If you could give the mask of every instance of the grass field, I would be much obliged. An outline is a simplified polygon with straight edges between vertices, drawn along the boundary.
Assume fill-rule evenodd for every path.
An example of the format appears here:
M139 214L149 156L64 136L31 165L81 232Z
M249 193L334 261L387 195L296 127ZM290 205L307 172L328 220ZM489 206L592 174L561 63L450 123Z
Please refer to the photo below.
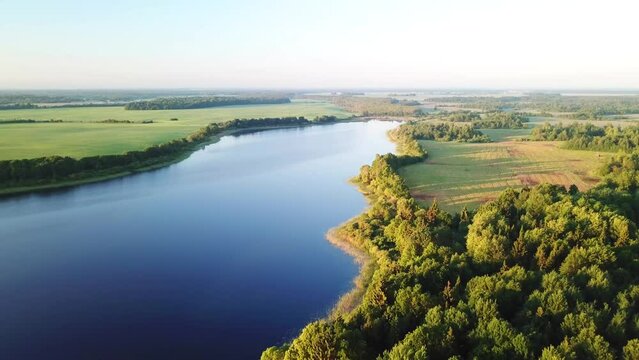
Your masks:
M609 154L586 151L567 150L559 148L560 142L532 142L512 141L511 138L525 135L525 130L484 130L497 142L482 144L422 141L422 145L428 150L429 158L425 162L408 166L400 170L400 174L404 177L414 197L421 203L427 206L436 198L442 208L451 211L459 210L464 206L475 209L479 204L494 198L503 190L509 187L519 188L547 182L567 186L574 184L581 190L587 190L599 181L594 172Z
M13 110L0 111L0 120L30 119L37 120L63 120L63 123L42 123L0 124L0 160L28 158L55 155L78 157L106 154L117 154L132 150L140 150L152 145L183 137L210 123L227 121L237 118L248 118L302 116L310 118L321 115L334 115L345 119L351 115L329 103L309 101L295 101L289 104L233 106L203 109L179 110L126 111L121 107L100 107ZM135 121L133 124L119 123L97 123L107 119ZM150 124L141 123L152 119ZM178 121L170 121L175 117Z

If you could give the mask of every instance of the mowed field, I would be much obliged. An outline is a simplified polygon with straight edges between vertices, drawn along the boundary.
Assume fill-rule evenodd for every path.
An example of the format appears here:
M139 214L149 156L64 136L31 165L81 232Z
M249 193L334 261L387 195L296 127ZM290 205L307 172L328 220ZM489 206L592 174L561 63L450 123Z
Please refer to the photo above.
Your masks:
M482 203L495 198L503 190L509 187L518 188L545 183L559 184L567 187L574 183L580 190L587 190L599 181L595 170L612 154L560 149L560 142L528 142L512 140L525 135L527 130L484 130L496 142L483 144L424 141L420 142L428 150L429 157L425 162L404 167L400 171L415 198L426 207L436 198L442 208L449 211L457 211L464 206L474 209Z
M40 123L0 124L0 160L31 158L54 155L77 157L108 154L117 154L132 150L141 150L149 146L162 143L185 136L213 122L222 122L239 118L250 118L303 116L310 118L322 115L334 115L344 119L352 115L328 103L309 101L294 101L288 104L230 106L204 109L182 110L126 110L122 107L97 107L73 108L9 110L0 111L0 120L30 119L35 120L63 120L63 123ZM108 119L119 120L129 120L136 123L98 123ZM150 120L154 123L142 124ZM177 117L177 121L170 120Z

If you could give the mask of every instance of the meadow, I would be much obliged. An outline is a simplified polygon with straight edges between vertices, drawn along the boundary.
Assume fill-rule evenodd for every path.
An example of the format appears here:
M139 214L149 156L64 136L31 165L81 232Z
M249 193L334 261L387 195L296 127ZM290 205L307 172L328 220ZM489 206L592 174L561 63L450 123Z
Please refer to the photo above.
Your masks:
M303 116L310 119L322 115L332 115L342 118L350 117L350 114L329 103L306 100L283 104L231 106L213 108L186 110L126 110L122 107L93 107L10 110L0 111L0 121L23 120L60 120L64 122L37 123L0 124L0 160L31 158L54 155L69 156L77 158L96 155L117 154L132 150L142 150L149 146L163 143L186 136L211 123L222 122L239 118L253 118ZM130 121L133 123L101 123L105 121Z
M596 173L597 169L611 154L588 151L568 150L560 148L561 142L540 142L516 141L529 133L530 129L517 129L513 130L481 130L495 142L476 144L449 142L420 141L421 145L427 149L429 157L426 161L401 168L399 173L404 177L412 195L423 205L429 206L435 198L441 207L448 211L459 211L464 205L471 209L477 208L481 203L494 199L502 190L510 187L517 188L545 183L559 184L568 187L574 183L582 192L595 185L599 179Z

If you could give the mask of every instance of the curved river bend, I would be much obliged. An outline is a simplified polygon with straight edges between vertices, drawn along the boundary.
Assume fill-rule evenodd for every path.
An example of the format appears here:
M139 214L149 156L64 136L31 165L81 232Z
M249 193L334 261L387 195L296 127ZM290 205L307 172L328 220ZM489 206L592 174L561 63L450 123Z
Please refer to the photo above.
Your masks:
M394 123L372 121L276 130L228 137L191 155L188 159L163 169L67 190L0 200L0 359L141 359L258 358L262 349L293 337L307 322L327 314L340 295L350 288L358 268L351 258L325 240L326 231L361 212L366 205L364 197L346 181L357 173L360 166L371 162L375 154L394 151L385 134Z

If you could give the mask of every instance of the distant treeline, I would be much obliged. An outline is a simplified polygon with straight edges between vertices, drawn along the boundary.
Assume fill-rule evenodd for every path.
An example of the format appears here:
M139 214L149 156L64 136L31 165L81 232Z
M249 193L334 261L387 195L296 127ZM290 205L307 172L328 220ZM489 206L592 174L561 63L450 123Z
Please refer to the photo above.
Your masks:
M599 127L592 124L583 124L575 123L565 126L561 124L553 125L547 123L542 126L534 128L531 135L531 139L536 140L559 141L567 141L565 147L573 149L593 150L602 151L615 151L622 150L628 152L634 151L639 145L639 126L618 127L610 125Z
M519 112L514 112L492 111L483 114L475 111L463 111L447 112L441 112L427 115L425 119L456 122L469 122L476 128L508 129L523 128L525 123L529 121L530 114Z
M229 130L258 127L285 126L300 126L304 125L336 122L336 116L322 116L311 120L301 117L246 119L238 119L223 123L213 123L184 138L173 140L167 143L152 146L140 151L131 151L117 155L103 155L87 157L77 159L65 156L52 156L30 159L0 161L0 183L3 187L16 186L25 186L50 183L58 181L75 180L118 173L161 164L174 159L204 143L213 136Z
M0 110L9 110L32 109L39 109L62 108L71 108L94 107L108 107L123 106L123 103L94 103L72 104L48 105L38 105L30 103L18 103L12 104L0 105Z
M529 121L528 117L526 114L515 112L506 112L497 111L493 112L490 112L486 114L478 120L474 120L472 123L475 128L507 129L514 129L523 128L525 123Z
M477 143L490 142L490 138L475 128L471 125L458 125L447 123L434 124L426 122L413 122L402 125L394 131L396 137L403 138L411 138L420 140L453 141Z
M416 106L420 105L420 102L416 100L408 100L398 99L392 98L390 103L403 105L408 106Z
M13 119L11 120L0 120L0 125L7 124L12 124L33 123L61 123L64 121L62 120L54 119L48 120L44 120L24 119Z
M469 122L481 120L481 113L473 111L461 111L449 112L443 111L435 114L431 114L427 116L428 119L432 119L444 121L459 122Z
M289 97L246 97L224 96L216 96L214 97L179 97L161 98L143 101L137 101L129 103L125 106L125 110L157 110L180 109L194 109L235 105L273 104L291 103Z
M159 98L166 97L185 97L190 96L203 97L220 96L223 94L218 91L202 90L163 90L160 89L156 90L30 90L26 91L16 90L0 90L0 105L15 104L85 104L89 103L98 104L102 104L117 103L122 104L133 101ZM224 92L224 95L234 95L240 97L282 97L289 96L289 93L266 91L242 91L240 92Z
M105 119L107 120L96 121L96 123L115 124L136 124L134 123L149 124L154 123L154 121L152 120L145 120L138 122L133 121L129 120Z
M352 113L358 114L362 116L416 116L422 113L420 109L414 106L395 100L388 98L360 97L354 96L307 96L307 98L330 102Z
M450 104L458 107L475 108L491 111L508 109L523 110L527 109L534 110L544 113L556 112L565 113L569 118L597 120L612 115L639 114L639 96L564 96L556 94L532 94L528 96L517 96L495 97L487 96L465 97L431 98L426 101L441 104Z

